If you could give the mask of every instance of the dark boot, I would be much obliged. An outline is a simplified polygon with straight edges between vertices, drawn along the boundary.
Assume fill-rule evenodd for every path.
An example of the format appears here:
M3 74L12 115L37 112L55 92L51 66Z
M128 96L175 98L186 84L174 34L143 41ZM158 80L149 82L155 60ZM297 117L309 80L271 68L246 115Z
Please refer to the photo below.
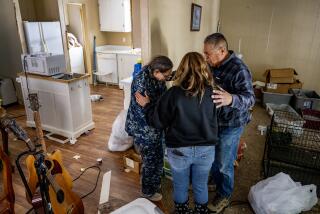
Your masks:
M208 214L209 212L207 206L208 204L207 203L203 204L201 204L195 203L194 214Z
M184 203L176 203L175 201L175 212L173 213L178 214L193 214L193 212L189 207L189 201L188 201Z

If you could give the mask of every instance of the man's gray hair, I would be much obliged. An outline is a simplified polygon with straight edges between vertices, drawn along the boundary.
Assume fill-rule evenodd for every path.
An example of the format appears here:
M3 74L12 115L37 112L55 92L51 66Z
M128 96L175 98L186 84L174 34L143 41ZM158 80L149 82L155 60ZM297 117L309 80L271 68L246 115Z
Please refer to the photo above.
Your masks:
M227 50L228 50L228 44L226 39L223 34L219 33L214 33L210 35L205 38L204 43L207 44L211 44L216 48L223 48Z

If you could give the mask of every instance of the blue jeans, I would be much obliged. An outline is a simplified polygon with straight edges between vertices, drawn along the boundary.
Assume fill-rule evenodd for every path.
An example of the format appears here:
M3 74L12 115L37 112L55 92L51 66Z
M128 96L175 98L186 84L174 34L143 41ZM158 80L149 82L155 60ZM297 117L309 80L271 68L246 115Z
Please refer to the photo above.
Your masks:
M219 133L220 143L216 145L215 160L212 166L211 173L217 188L217 193L224 197L229 197L232 195L234 188L234 162L237 157L237 152L240 138L244 130L244 126L239 127L219 127Z
M208 176L210 172L210 169L214 160L215 146L193 146L191 147L167 148L168 155L168 159L171 167L173 180L174 194L174 201L177 203L185 203L188 199L188 191L190 180L190 174L191 176L193 193L194 195L194 199L197 204L204 204L208 202L208 187L207 189Z

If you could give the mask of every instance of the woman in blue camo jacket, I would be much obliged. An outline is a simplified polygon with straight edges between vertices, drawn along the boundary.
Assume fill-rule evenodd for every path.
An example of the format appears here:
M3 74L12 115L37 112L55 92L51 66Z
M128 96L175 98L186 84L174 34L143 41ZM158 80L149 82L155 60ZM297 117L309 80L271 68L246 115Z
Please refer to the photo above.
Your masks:
M147 65L143 67L139 74L134 77L131 87L131 99L128 111L125 128L128 134L133 137L133 141L135 145L140 151L142 159L142 196L154 201L158 201L162 199L162 195L159 193L161 180L161 176L163 164L163 148L162 143L164 140L164 136L163 131L152 127L147 124L145 109L139 105L136 101L135 95L138 93L148 96L151 104L156 103L161 96L166 90L165 81L171 77L173 63L167 56L157 56L150 61Z

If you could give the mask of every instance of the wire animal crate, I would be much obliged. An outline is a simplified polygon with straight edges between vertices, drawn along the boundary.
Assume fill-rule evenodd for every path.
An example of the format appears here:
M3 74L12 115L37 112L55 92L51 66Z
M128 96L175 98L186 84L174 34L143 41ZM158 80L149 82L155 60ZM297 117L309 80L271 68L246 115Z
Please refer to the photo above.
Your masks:
M275 175L280 172L285 172L283 173L289 174L292 179L297 182L301 182L304 185L310 184L314 184L318 187L317 190L317 194L319 198L320 196L320 170L314 170L297 166L276 161L268 160L264 160L264 173L265 177L270 177Z
M293 164L298 166L311 168L320 170L320 151L309 149L303 148L290 143L291 138L285 135L287 133L277 133L276 137L272 136L275 135L271 133L269 138L267 141L267 145L266 157L269 159L284 162L289 164ZM280 134L284 134L283 138Z
M274 116L273 114L270 131L270 137L275 136L275 133L280 133L281 138L277 140L278 142L273 141L273 143L277 143L283 145L288 144L302 148L311 150L320 151L320 130L316 130L312 129L304 128L306 122L303 118L296 114L291 112L275 111ZM284 140L283 136L287 136L287 139ZM291 134L291 139L289 138Z

